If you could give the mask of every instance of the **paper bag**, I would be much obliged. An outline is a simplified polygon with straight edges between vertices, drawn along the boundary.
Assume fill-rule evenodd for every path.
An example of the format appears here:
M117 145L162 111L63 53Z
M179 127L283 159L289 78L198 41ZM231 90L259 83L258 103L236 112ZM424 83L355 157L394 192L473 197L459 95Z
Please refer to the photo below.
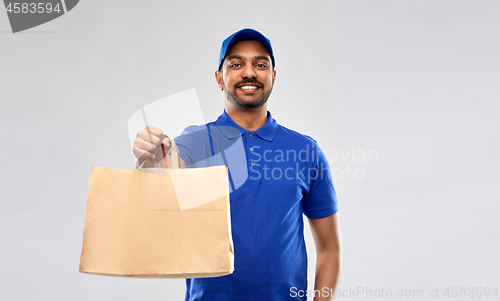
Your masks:
M225 166L179 169L179 153L172 138L172 169L150 169L151 173L138 170L125 170L96 167L91 169L83 240L79 272L112 276L148 278L182 278L215 277L230 274L234 271L234 256L231 232L228 177L228 172ZM183 198L184 210L181 210L177 195ZM212 184L207 186L204 180Z

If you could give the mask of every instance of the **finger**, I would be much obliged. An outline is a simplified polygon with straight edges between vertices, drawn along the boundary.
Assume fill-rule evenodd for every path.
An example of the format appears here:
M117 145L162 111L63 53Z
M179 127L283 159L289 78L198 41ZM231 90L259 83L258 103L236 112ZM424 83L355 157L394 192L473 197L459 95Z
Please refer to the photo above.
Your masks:
M161 144L161 139L145 131L142 132L138 133L137 138L139 138L135 140L142 141L158 146Z
M155 155L150 153L150 152L139 149L135 149L134 151L134 155L137 157L139 162L141 163L146 160L154 161L156 158L156 156Z
M165 135L163 141L162 139L162 143L167 149L171 147L171 141L169 137Z
M148 133L158 138L159 139L163 139L164 135L162 131L159 129L152 126L147 126L145 130Z
M147 145L142 145L138 143L133 147L133 151L134 155L138 158L140 157L144 157L148 159L154 159L155 155L156 156L157 151L156 147L154 150L151 146L151 144Z
M135 147L143 151L149 152L154 155L156 155L159 149L159 146L156 145L144 140L138 140L137 142L136 140Z

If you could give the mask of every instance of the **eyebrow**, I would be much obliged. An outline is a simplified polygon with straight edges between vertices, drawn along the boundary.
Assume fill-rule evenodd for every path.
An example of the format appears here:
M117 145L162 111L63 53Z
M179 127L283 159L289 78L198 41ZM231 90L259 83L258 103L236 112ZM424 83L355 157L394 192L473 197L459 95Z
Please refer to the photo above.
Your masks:
M256 56L255 59L258 60L266 60L269 64L270 62L270 61L268 57L264 56Z
M238 55L234 55L230 56L227 58L228 60L235 59L242 59L242 57Z
M270 63L270 61L268 57L264 56L255 56L254 58L257 60L265 60ZM238 59L242 60L243 58L239 55L233 55L226 58L229 60L234 59Z

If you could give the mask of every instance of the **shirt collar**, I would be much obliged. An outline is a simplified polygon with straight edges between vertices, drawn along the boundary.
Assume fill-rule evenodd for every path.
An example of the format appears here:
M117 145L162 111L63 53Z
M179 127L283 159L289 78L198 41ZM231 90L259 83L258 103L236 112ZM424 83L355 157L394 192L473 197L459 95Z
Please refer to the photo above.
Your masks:
M229 117L224 109L223 113L221 114L215 122L216 125L220 127L221 132L228 138L232 139L240 136L248 132L250 132L240 126ZM277 123L268 110L267 112L267 120L265 124L254 132L257 135L261 138L268 141L272 141L278 129L278 125ZM240 133L240 135L235 130L228 127L232 127L238 129Z

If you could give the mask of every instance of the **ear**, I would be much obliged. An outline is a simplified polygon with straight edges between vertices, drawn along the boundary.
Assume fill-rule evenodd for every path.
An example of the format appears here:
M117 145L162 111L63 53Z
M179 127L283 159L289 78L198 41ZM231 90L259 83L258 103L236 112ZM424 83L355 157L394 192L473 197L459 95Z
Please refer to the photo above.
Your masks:
M273 70L273 86L276 78L276 70Z
M218 85L220 91L223 91L222 78L222 72L218 71L216 71L215 74L215 78Z

